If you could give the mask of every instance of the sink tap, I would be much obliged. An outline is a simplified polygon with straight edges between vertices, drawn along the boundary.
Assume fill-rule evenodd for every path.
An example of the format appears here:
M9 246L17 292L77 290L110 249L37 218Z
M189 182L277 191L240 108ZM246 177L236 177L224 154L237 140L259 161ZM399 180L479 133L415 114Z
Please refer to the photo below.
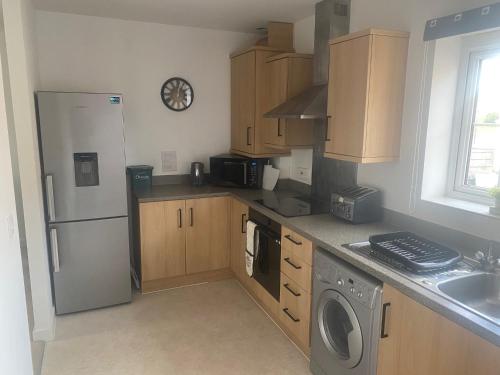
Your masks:
M487 272L500 272L500 257L493 254L493 242L490 242L488 250L486 252L480 251L475 252L475 258L480 264L479 268Z

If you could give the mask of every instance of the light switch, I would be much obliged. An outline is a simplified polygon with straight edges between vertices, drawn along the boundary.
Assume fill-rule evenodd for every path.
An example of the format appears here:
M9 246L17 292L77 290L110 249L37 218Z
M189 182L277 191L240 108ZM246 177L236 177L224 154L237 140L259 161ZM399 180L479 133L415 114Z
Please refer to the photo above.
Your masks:
M173 172L177 171L177 160L176 151L162 151L161 153L162 165L162 172Z

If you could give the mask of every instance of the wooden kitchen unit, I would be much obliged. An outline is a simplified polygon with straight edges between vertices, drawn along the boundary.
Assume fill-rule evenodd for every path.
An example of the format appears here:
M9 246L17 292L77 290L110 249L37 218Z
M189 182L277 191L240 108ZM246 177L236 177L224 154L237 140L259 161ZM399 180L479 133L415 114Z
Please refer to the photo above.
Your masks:
M280 296L280 302L276 301L255 279L249 277L246 272L245 265L246 235L246 223L249 208L238 200L233 198L231 202L231 268L237 278L245 289L253 298L282 329L288 336L305 354L310 355L310 327L311 293L312 243L283 226L282 231L282 266L286 257L291 263L295 262L304 266L301 273L294 273L281 269ZM291 255L284 256L284 250Z
M233 277L230 268L230 197L215 197L194 199L139 203L140 249L140 276L142 293L205 281L212 281Z
M309 355L310 351L311 298L312 286L312 273L313 243L282 225L282 237L281 241L282 247L280 309L280 320L290 338L300 347L303 352Z
M141 280L143 293L174 287L235 277L256 302L306 355L310 354L311 324L315 318L311 316L313 255L314 247L312 242L285 226L281 226L280 301L276 300L262 285L246 274L245 255L247 238L246 223L249 216L249 206L236 198L224 196L206 198L139 203L141 258ZM378 353L377 375L420 375L424 374L443 375L497 375L500 367L500 348L488 342L388 285L383 284L383 313L380 317L383 330L380 334Z
M266 61L266 70L269 78L266 81L268 85L268 108L272 109L303 92L313 84L313 55L292 53L285 53L269 57ZM264 129L264 137L265 145L273 148L284 149L308 147L312 147L313 143L313 135L314 125L313 120L285 119L267 119L267 125Z
M264 137L265 129L269 123L270 119L264 119L263 115L269 110L268 75L266 71L266 64L267 58L280 53L294 51L285 51L266 46L256 46L231 55L231 153L252 157L269 157L288 153L288 150L279 150L266 146Z
M498 375L500 370L500 348L486 341L398 291L385 283L383 295L383 302L386 306L387 311L385 325L385 333L387 337L381 338L379 344L377 375L421 375L425 374L440 375Z
M248 206L233 198L231 202L230 240L231 248L230 258L231 268L239 282L245 283L247 278L246 274L245 263L246 239L246 222L248 218L249 209Z
M399 158L407 57L409 33L376 29L369 29L330 40L330 60L328 92L327 126L324 157L360 163L373 163L393 161Z

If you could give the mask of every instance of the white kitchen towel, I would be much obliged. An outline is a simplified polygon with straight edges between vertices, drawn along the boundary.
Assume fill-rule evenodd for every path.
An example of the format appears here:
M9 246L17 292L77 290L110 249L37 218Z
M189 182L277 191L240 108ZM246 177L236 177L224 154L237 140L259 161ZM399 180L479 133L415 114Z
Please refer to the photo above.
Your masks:
M249 277L253 277L253 263L255 255L255 245L259 245L254 243L255 233L256 228L257 224L249 220L248 220L246 225L247 235L247 241L245 255L246 272Z

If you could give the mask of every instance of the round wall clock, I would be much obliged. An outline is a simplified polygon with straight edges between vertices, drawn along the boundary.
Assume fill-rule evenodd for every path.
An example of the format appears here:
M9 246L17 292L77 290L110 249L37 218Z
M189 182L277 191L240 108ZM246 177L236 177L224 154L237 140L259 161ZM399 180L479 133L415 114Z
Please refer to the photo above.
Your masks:
M167 80L163 85L161 89L161 98L164 104L171 110L180 112L185 110L189 108L192 104L194 97L194 92L192 86L184 78L174 77Z

